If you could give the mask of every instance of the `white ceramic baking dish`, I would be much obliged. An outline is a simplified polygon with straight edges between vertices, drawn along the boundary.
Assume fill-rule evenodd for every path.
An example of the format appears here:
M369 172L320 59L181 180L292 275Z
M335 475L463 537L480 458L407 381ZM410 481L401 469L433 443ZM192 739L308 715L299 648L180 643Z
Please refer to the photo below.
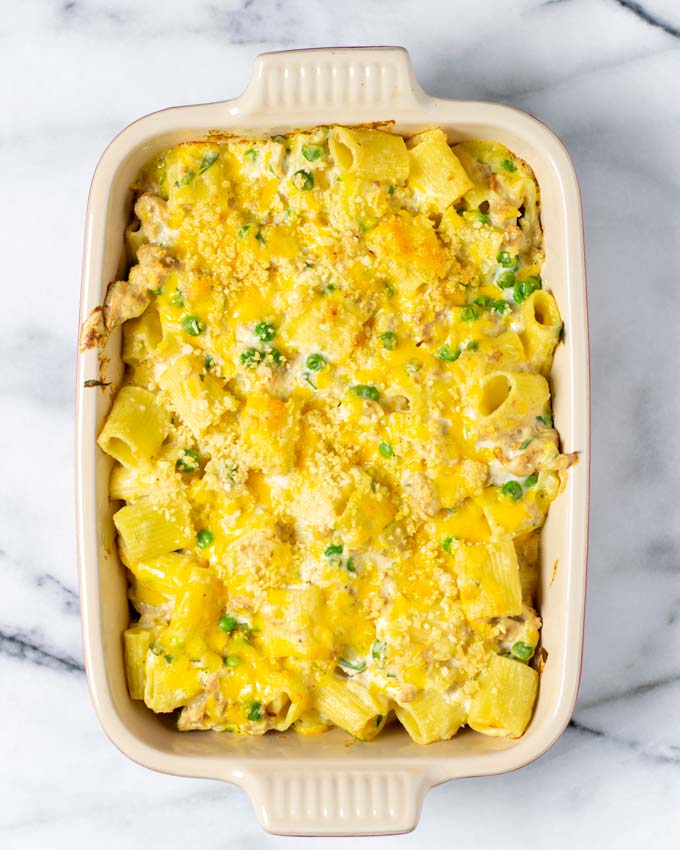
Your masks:
M338 730L312 738L284 733L248 738L209 732L178 733L170 723L129 698L125 680L121 636L128 619L125 572L116 555L107 486L111 462L94 443L121 373L119 333L113 337L104 353L82 352L78 364L76 469L79 567L85 661L93 702L106 733L121 751L144 766L166 773L226 780L243 786L250 795L262 825L271 832L290 834L374 834L404 832L416 826L424 794L434 785L455 778L502 773L525 765L550 748L568 723L576 699L581 663L586 571L589 482L589 383L587 315L581 207L575 171L564 147L550 130L528 115L506 106L432 98L417 85L406 50L388 47L308 50L266 54L258 57L252 82L242 97L226 102L168 109L140 119L117 136L104 153L94 173L87 212L80 321L102 302L107 284L121 272L123 237L131 206L130 185L140 166L160 149L219 130L259 135L323 124L357 124L394 119L396 132L408 133L436 125L445 128L451 141L472 138L499 140L531 165L540 184L546 255L543 276L546 286L554 291L565 321L565 342L558 348L553 372L554 412L566 452L579 451L579 462L570 472L567 487L553 505L544 531L539 608L544 622L541 642L548 654L534 717L524 736L515 742L465 731L449 741L423 747L411 742L402 730L389 729L372 743L348 743L348 735ZM84 387L86 379L113 381L106 389Z

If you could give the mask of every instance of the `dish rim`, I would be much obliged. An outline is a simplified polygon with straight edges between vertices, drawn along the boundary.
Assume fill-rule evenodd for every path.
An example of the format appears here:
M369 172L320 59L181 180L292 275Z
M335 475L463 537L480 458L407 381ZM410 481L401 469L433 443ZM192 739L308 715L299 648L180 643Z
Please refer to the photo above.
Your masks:
M199 125L215 128L229 114L230 127L238 131L238 120L262 124L263 118L276 127L285 113L294 120L283 123L291 128L311 113L320 111L301 90L309 76L337 82L339 76L348 81L339 110L362 116L362 120L332 122L364 124L370 112L376 122L386 110L400 123L452 124L441 114L459 107L479 122L513 127L544 148L555 163L564 197L564 237L575 253L567 258L570 287L576 284L583 315L578 339L585 380L581 395L580 432L585 438L578 470L583 500L579 527L569 538L583 560L580 569L567 565L576 585L573 598L565 601L574 641L569 668L561 671L561 688L547 732L531 747L523 746L524 738L481 759L473 756L431 759L425 747L421 756L366 758L348 770L346 756L286 759L286 766L296 775L286 787L291 801L288 812L276 810L275 798L283 793L281 783L270 779L282 763L279 757L227 759L165 752L135 734L123 721L112 694L101 633L99 572L100 548L90 517L94 493L92 450L97 401L83 389L83 381L92 369L94 352L79 353L76 375L76 485L78 553L84 656L89 688L102 727L115 746L135 762L164 773L229 780L245 787L253 797L259 819L271 831L288 834L376 834L405 831L415 826L424 794L431 787L449 779L513 771L537 759L552 746L569 722L576 700L581 671L587 563L590 436L588 330L582 214L577 179L568 153L556 135L538 120L512 107L485 102L433 99L419 87L405 49L383 48L319 48L263 54L256 61L253 81L242 97L214 103L165 109L140 118L119 133L100 157L91 184L87 207L80 323L101 300L106 282L102 268L113 183L125 159L154 146L152 142L174 132L199 133ZM351 796L363 779L376 783L374 814L366 831L355 804L345 818L338 807L344 789ZM301 801L337 771L335 797L326 819ZM360 103L347 101L362 90L350 87L362 68L379 69L381 82L374 94ZM370 88L376 76L363 74L364 91ZM292 100L292 106L274 109L278 98ZM389 784L393 776L402 776L395 791ZM570 365L572 375L576 352L572 342ZM451 767L452 760L464 766L461 771ZM292 79L297 79L298 93L293 92Z

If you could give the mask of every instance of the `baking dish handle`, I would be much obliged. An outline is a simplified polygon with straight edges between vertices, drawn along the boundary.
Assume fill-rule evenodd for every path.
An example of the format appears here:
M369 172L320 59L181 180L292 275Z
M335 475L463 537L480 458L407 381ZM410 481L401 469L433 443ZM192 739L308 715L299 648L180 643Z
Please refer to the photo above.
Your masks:
M373 110L385 108L385 114L373 114L373 120L386 119L394 108L403 109L423 104L429 97L418 84L408 52L402 47L358 47L354 48L308 49L263 53L256 60L252 80L238 104L245 113L263 110L296 115L310 113L310 120L320 110L366 107Z
M412 830L418 822L423 799L431 784L421 774L401 769L347 769L287 767L283 764L275 771L249 771L240 781L250 794L259 821L268 832L287 835L371 835L403 833Z

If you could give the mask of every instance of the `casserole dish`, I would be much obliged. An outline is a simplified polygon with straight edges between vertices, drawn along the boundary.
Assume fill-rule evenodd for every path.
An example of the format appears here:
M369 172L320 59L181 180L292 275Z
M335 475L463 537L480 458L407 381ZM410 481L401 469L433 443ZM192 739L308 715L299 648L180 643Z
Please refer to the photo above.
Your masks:
M403 731L391 728L373 743L347 746L348 736L339 730L313 738L284 734L247 738L207 732L183 734L127 695L121 638L128 619L125 571L117 559L108 490L110 459L97 449L95 441L122 373L119 331L111 337L104 352L83 351L78 364L76 471L79 566L85 660L93 702L106 733L127 756L150 768L174 774L227 780L241 785L251 794L260 821L268 831L287 834L378 834L402 832L415 827L425 792L435 784L454 778L500 773L520 767L545 752L566 726L576 699L581 662L587 545L589 404L588 347L582 224L577 181L568 155L558 139L537 120L506 106L431 98L417 85L406 51L396 48L350 48L269 53L258 58L252 83L241 98L221 103L169 109L144 118L124 130L105 151L94 175L87 212L80 321L102 302L107 284L124 270L124 230L129 217L132 194L129 187L141 166L159 151L181 142L206 137L212 130L262 136L325 123L358 124L394 120L397 133L410 133L440 125L453 141L472 138L500 141L531 166L540 185L546 258L542 276L560 304L566 327L565 344L558 347L553 367L554 413L566 450L579 452L579 462L570 472L566 489L553 505L544 530L539 607L543 621L542 644L547 656L534 717L521 739L486 738L467 731L451 740L423 747L411 742ZM111 385L98 389L84 385L98 379Z

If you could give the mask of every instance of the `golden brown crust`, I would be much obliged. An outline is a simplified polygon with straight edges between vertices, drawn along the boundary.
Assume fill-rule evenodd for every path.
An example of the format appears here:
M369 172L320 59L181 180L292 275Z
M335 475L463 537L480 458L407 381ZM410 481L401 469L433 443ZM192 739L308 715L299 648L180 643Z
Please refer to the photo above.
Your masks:
M118 281L111 283L107 289L103 307L103 317L106 330L110 333L128 319L135 318L142 314L150 302L153 291L158 290L162 285L169 270L176 262L167 250L158 246L146 244L138 249L138 264L131 269L128 281Z
M94 309L83 323L81 329L79 343L79 349L82 352L96 348L103 348L108 335L106 331L103 316L103 310L101 306L94 307Z

